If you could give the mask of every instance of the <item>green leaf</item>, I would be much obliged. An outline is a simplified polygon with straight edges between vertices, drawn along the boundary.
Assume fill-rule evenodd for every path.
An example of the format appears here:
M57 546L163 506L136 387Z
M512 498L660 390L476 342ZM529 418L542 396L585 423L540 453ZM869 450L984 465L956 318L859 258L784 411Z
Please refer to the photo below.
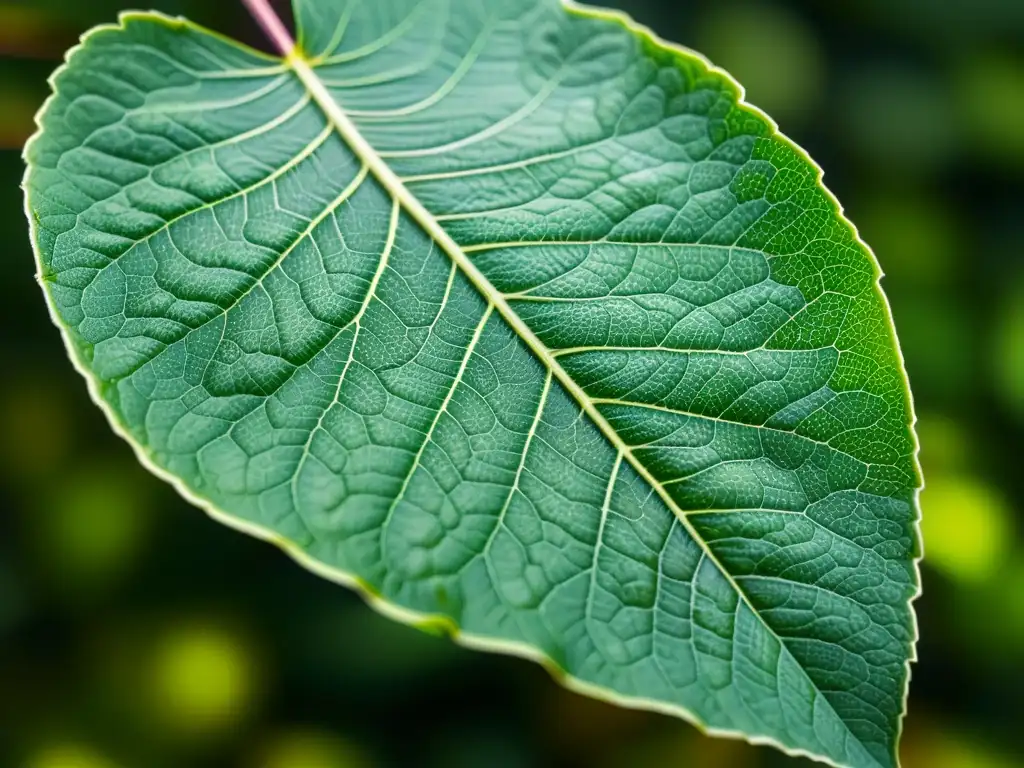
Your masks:
M265 56L181 20L136 12L91 33L59 72L28 153L27 202L45 293L72 355L99 403L145 464L223 522L279 544L310 569L363 591L378 609L410 624L446 628L463 644L540 659L573 688L620 704L674 713L708 729L855 768L894 765L915 634L918 476L910 399L875 261L821 184L819 168L743 100L739 85L695 54L664 43L620 15L543 0L295 0L301 47L283 60Z

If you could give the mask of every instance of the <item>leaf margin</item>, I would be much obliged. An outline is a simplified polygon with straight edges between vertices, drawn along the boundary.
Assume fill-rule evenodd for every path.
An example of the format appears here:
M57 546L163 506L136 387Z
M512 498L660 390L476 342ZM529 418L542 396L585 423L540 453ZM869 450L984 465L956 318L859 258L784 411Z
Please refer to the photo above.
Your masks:
M743 741L756 746L769 746L789 756L802 757L839 768L853 768L806 749L788 747L772 737L752 735L743 731L708 726L693 712L683 706L649 698L625 695L573 676L549 656L530 644L465 633L450 617L407 609L384 598L374 587L356 575L328 565L307 554L298 544L266 527L236 517L192 492L183 480L159 466L133 437L101 395L101 380L86 365L70 335L70 330L60 319L50 292L38 235L38 224L32 205L30 152L45 134L44 118L58 94L57 80L73 63L74 56L88 45L92 37L105 32L123 32L131 22L147 22L208 35L285 72L292 71L307 89L311 87L298 69L305 67L312 75L317 57L308 57L296 41L291 51L274 56L181 16L172 16L159 11L121 11L116 22L97 25L85 31L46 81L52 91L34 117L36 130L23 147L22 158L26 168L21 184L36 272L52 323L57 327L72 366L85 379L90 398L105 416L113 432L130 446L138 462L151 474L173 487L184 500L224 526L275 546L311 573L352 590L381 616L430 634L445 636L458 645L468 649L517 657L537 663L559 684L573 692L623 708L655 712L684 720L706 736ZM919 625L914 605L923 592L920 563L924 556L921 522L920 495L924 487L916 411L902 348L897 337L890 302L880 283L884 275L876 255L847 216L841 203L824 182L824 170L802 147L783 133L774 119L746 99L745 89L731 74L694 49L666 40L625 12L583 4L575 0L557 0L569 16L613 22L641 41L671 53L678 59L696 61L733 93L737 108L764 122L769 130L764 138L779 141L808 164L837 221L846 227L874 270L874 293L880 300L893 354L898 364L907 410L915 484L912 490L913 573L916 590L908 601L911 634L904 663L905 676L894 740L893 768L900 767L898 748L904 729L913 665L918 659ZM741 600L748 601L727 570L720 566L701 536L694 531L675 502L665 499L669 507L738 593ZM486 286L491 282L464 256L470 269L455 261L492 308L498 308L471 273L475 271ZM581 401L573 390L582 389L572 381L569 391L603 434L605 418ZM349 135L321 103L329 121L358 157ZM406 213L436 241L435 229L445 232L439 224L427 226L413 210ZM551 365L528 338L521 337L552 373L563 369L555 360ZM500 312L518 334L520 325L540 342L509 307L514 322ZM662 495L646 470L640 474ZM341 106L331 100L339 114L349 123ZM353 126L354 135L376 153ZM429 212L408 193L428 217ZM400 197L378 179L395 198ZM445 233L459 252L461 247ZM379 162L391 173L384 158ZM392 173L404 192L405 185Z

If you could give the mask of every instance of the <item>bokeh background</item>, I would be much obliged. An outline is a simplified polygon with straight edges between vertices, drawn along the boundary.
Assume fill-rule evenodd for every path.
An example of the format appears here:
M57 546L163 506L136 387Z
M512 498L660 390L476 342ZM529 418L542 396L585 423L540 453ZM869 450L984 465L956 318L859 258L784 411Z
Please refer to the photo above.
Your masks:
M86 27L113 19L126 0L0 0L0 704L0 766L22 768L359 768L414 766L454 768L587 767L785 768L806 762L740 743L707 739L679 720L616 708L570 694L530 662L475 653L380 618L351 593L308 574L276 549L219 526L137 466L128 447L113 436L68 362L37 287L22 209L20 148L33 130L32 116L47 94L46 77ZM664 35L703 52L746 84L749 100L768 111L826 169L826 180L879 256L916 397L928 488L922 497L926 551L924 596L917 602L921 636L903 748L905 768L1011 768L1024 765L1024 264L1024 2L1017 0L612 0ZM235 0L153 0L152 5L263 46Z

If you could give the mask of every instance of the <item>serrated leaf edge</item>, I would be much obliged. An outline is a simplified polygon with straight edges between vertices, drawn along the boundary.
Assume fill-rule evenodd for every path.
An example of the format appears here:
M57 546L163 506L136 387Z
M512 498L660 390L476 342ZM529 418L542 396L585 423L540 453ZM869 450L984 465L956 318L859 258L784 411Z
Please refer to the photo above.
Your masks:
M463 272L571 394L615 447L621 447L613 429L536 337L449 235L445 232L364 139L313 72L315 61L306 59L298 47L280 59L181 17L174 17L155 11L126 11L119 14L117 23L101 24L86 31L47 80L52 92L35 116L36 131L27 141L22 155L27 167L21 184L39 282L52 321L60 333L73 366L86 381L90 397L106 417L113 431L130 445L139 463L154 475L171 485L184 499L221 524L277 546L302 567L319 576L354 590L367 604L383 616L433 634L444 633L461 647L519 657L539 663L560 684L572 691L625 708L656 712L683 719L708 736L740 740L754 745L769 746L793 757L803 757L840 768L857 768L805 749L788 747L774 738L708 726L688 708L649 698L628 696L572 676L551 658L531 645L465 633L449 617L410 610L384 599L370 584L353 574L331 567L307 554L296 543L269 529L234 516L192 492L179 477L161 468L132 436L100 394L101 382L79 356L51 298L43 266L29 184L32 171L28 153L44 133L43 120L57 94L56 81L93 36L106 31L124 31L130 21L150 21L174 28L188 28L236 47L253 56L294 70L350 147L432 238L438 241ZM896 336L889 299L881 289L882 270L873 251L846 215L839 201L823 182L824 171L803 148L784 135L771 117L746 100L743 86L699 52L666 40L624 12L587 6L572 0L558 0L569 15L615 22L631 33L681 57L694 59L736 92L736 105L764 121L771 130L771 137L782 141L814 169L817 183L842 224L848 228L875 268L875 292L881 299L903 383L914 446L913 465L917 481L913 496L915 547L913 562L916 590L909 600L913 634L905 664L906 675L895 742L897 750L903 730L919 628L913 604L922 594L920 562L923 556L919 500L924 484L919 461L920 445L915 429L917 418L903 355ZM756 616L761 617L687 520L685 512L666 494L642 464L631 462L637 472L652 486ZM892 768L899 768L899 755L894 754ZM368 156L358 152L361 144Z

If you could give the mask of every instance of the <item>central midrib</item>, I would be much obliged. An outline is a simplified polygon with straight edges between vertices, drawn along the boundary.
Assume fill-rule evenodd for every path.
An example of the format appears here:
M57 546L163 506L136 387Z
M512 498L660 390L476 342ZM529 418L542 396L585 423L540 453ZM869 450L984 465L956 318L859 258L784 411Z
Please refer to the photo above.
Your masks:
M334 98L296 45L285 57L286 64L292 69L345 142L384 188L446 253L474 286L553 375L597 426L604 436L658 495L752 613L790 654L788 646L759 612L736 581L688 519L687 514L622 439L583 389L558 362L554 355L509 304L505 297L488 279L422 203L410 192L399 177L366 139ZM836 717L846 725L837 712Z

